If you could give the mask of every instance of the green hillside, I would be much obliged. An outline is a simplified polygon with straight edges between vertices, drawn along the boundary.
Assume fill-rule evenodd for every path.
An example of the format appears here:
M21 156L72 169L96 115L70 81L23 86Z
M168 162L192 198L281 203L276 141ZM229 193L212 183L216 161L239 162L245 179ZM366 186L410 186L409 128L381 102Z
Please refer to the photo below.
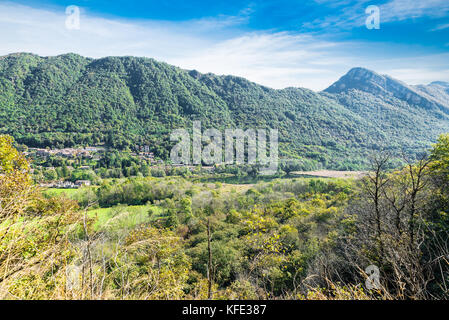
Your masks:
M372 83L366 82L362 85L319 93L299 88L274 90L237 77L208 74L185 70L147 58L125 57L109 57L101 59L85 58L75 54L68 54L55 57L40 57L32 54L20 53L0 57L0 134L12 134L18 142L33 147L64 147L104 143L116 149L132 149L137 145L148 144L157 157L167 158L171 147L169 140L170 131L175 128L191 128L191 120L201 120L204 128L279 128L280 153L283 158L302 158L306 167L324 167L338 169L352 169L363 168L370 153L381 148L389 149L399 155L404 152L412 155L428 147L440 133L449 131L449 119L443 104L417 88L413 93L424 99L409 99L411 95L397 95L392 90L399 90L395 84L381 92L369 90ZM353 83L361 80L348 73L346 81Z

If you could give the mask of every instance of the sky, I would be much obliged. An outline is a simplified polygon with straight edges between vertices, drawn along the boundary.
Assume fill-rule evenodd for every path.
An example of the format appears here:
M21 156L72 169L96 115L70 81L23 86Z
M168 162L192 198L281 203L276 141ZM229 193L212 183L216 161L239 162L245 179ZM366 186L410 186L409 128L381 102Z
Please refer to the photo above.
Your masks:
M149 57L187 69L195 69L203 73L228 74L239 76L272 88L303 87L315 90L324 90L353 67L364 67L382 74L387 74L410 84L425 84L435 81L449 81L449 0L385 0L381 1L353 0L267 0L263 1L207 0L172 1L102 0L29 0L7 1L0 0L0 56L17 52L29 52L44 56L51 56L72 52L93 58L127 55ZM373 27L378 16L378 29ZM79 20L76 11L74 6L79 9ZM375 6L376 10L366 10Z

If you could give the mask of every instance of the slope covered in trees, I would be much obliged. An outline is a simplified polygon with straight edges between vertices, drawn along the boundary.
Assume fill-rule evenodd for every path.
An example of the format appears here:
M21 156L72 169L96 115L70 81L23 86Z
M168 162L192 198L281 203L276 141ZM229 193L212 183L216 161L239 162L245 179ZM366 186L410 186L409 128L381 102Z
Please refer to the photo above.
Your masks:
M261 86L239 77L214 75L185 70L147 58L115 57L92 59L70 54L53 57L40 57L32 54L21 53L0 57L0 133L12 135L20 143L36 147L56 147L104 143L116 149L133 149L135 145L150 145L151 151L161 158L168 158L170 148L169 133L174 128L191 128L191 120L201 120L204 128L279 128L280 153L283 158L304 158L304 169L323 167L339 169L362 168L367 164L368 155L377 149L388 149L398 155L404 152L412 156L426 148L441 133L449 129L445 84L438 83L423 89L408 86L388 77L390 85L380 90L379 81L386 78L364 69L352 70L331 88L322 93L300 88L276 90Z
M373 159L371 174L359 180L329 179L278 179L246 186L204 183L180 177L153 177L104 180L100 186L81 189L69 199L63 194L52 196L30 182L28 163L14 147L11 137L0 135L0 299L314 299L447 299L449 275L448 251L449 229L449 135L442 135L428 156L395 171L387 170L389 158L381 153ZM368 266L378 268L379 281L370 288L367 284Z

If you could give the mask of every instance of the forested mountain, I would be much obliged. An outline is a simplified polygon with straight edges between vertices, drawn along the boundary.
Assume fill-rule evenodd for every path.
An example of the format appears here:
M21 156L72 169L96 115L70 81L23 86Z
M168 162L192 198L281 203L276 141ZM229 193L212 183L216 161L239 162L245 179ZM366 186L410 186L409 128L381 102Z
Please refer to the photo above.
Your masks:
M0 57L0 134L12 134L18 142L29 146L56 147L104 143L118 149L132 148L136 145L148 144L158 157L167 158L170 149L169 134L173 128L191 128L191 120L201 120L204 128L279 128L280 156L287 158L303 158L305 166L314 167L321 166L338 169L361 168L367 163L367 156L375 150L386 148L398 154L405 152L411 155L423 150L443 132L449 131L449 84L436 82L426 86L409 86L388 76L382 76L363 68L355 68L322 93L300 88L274 90L235 76L220 76L185 70L147 58L125 57L110 57L99 59L84 58L73 53L54 57L40 57L32 54L20 53Z
M401 150L406 153L418 153L441 132L447 131L449 123L449 96L442 89L444 83L416 86L411 86L385 75L380 75L372 71L361 68L354 68L323 92L328 98L333 99L339 103L368 121L383 133L384 139L378 139L378 145L391 151Z
M428 85L423 85L413 86L423 94L427 95L431 97L438 103L445 106L445 107L449 108L449 82L437 81L433 82Z

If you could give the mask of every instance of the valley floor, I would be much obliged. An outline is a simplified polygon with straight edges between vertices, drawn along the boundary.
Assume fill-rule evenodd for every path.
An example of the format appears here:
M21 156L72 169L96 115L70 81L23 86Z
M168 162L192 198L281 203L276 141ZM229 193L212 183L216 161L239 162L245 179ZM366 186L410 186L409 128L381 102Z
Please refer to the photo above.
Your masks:
M367 175L369 173L366 171L346 171L326 170L318 170L314 171L300 171L292 172L292 175L307 176L319 177L332 178L355 178L357 179Z

